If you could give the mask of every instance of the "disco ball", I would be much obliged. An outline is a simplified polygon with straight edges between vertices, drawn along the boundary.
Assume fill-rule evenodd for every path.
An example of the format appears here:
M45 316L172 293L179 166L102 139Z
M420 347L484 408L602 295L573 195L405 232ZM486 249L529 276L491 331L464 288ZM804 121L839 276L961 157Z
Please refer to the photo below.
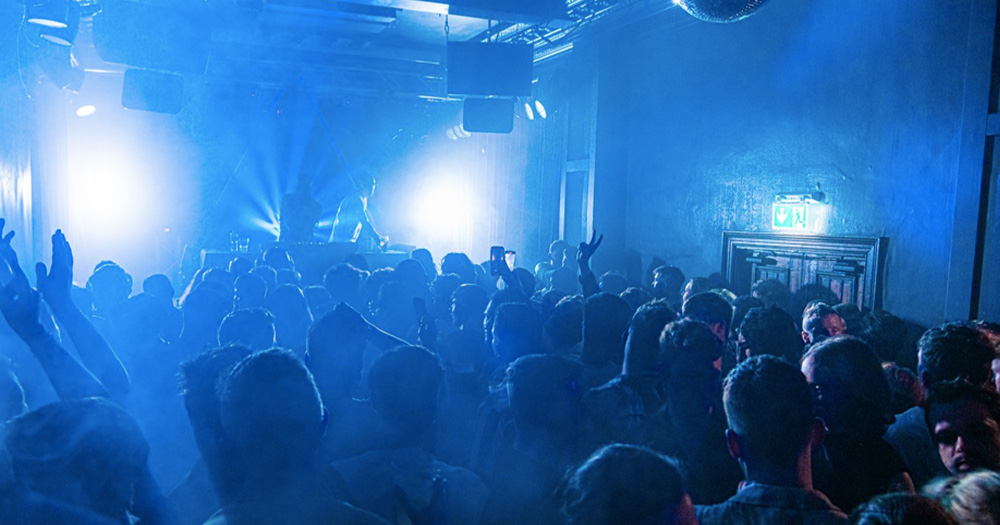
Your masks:
M716 23L734 22L750 16L767 2L767 0L673 0L673 2L691 15L701 20Z

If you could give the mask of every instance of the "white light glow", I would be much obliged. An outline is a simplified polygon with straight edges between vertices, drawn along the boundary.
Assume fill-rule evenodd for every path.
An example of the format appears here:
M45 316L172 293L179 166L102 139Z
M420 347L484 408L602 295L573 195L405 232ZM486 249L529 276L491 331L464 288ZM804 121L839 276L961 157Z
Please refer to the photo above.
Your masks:
M97 112L97 107L93 105L85 105L80 107L76 111L76 115L79 117L87 117L92 115Z
M529 121L533 121L535 117L534 112L531 106L528 102L524 102L524 108L525 114L527 118Z
M459 177L444 177L432 174L427 177L428 183L415 193L411 202L411 222L415 227L415 234L430 246L449 251L455 250L467 243L474 219L473 212L478 209L475 196L462 182Z
M547 118L547 112L544 106L539 100L535 100L534 104L538 114L540 118L545 119Z

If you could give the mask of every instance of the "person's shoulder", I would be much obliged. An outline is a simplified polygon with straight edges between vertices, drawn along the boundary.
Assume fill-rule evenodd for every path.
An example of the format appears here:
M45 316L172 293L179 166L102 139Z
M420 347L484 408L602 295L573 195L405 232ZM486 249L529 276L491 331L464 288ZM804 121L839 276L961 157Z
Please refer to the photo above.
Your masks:
M888 428L885 433L885 438L890 441L894 435L901 434L905 434L915 432L920 432L926 430L926 425L923 408L919 406L915 406L895 416L895 420Z

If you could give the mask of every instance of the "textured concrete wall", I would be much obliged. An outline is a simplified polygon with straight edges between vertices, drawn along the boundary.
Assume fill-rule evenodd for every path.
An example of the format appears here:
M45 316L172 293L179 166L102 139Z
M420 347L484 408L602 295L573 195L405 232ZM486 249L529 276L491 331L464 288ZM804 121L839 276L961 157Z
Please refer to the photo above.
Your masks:
M722 230L759 231L769 230L771 203L777 193L806 193L820 184L831 204L827 234L880 235L890 238L885 309L926 325L943 320L953 229L969 23L969 2L873 2L861 0L774 0L755 16L737 24L716 25L691 21L678 9L670 9L641 31L644 36L606 44L601 74L602 101L615 100L617 108L600 107L601 125L617 127L628 145L617 164L627 172L624 223L628 244L646 256L658 255L695 276L720 270Z

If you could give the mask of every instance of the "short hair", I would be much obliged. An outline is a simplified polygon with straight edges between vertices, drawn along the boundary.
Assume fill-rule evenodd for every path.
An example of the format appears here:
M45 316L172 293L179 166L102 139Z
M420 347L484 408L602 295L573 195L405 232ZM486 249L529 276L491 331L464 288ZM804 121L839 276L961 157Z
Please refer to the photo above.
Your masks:
M645 369L656 365L659 355L659 341L665 327L676 319L676 313L663 299L644 304L634 313L629 329L623 373L632 374L642 373Z
M670 323L664 328L660 338L659 368L666 373L680 362L692 358L699 359L710 362L720 358L722 354L722 344L711 330L708 325L702 322L689 319L682 319Z
M833 308L826 303L820 302L807 307L803 312L802 319L802 330L811 334L819 330L825 330L822 325L822 318L831 315L839 315Z
M763 302L765 307L774 305L787 310L790 296L790 292L787 285L776 279L767 279L755 282L752 286L752 294Z
M898 415L907 410L922 403L924 398L924 392L920 384L919 379L913 371L909 369L890 362L884 362L882 366L890 386L891 398L890 406L893 413Z
M944 508L961 523L989 525L1000 522L1000 473L987 470L978 470L959 477L951 477L937 480L925 486L923 490L924 494L939 501Z
M466 254L457 252L452 252L445 255L440 262L440 270L442 274L453 273L458 275L464 283L476 283L476 275L473 263Z
M360 290L363 282L365 278L366 272L346 263L341 263L327 270L324 275L323 281L323 285L332 297L340 297L345 293L355 290Z
M733 307L724 298L717 294L712 292L702 292L691 296L682 306L682 315L689 318L703 322L707 324L724 323L726 328L727 332L732 322Z
M820 303L828 305L835 305L841 302L840 298L827 286L817 283L811 283L800 286L794 293L791 299L791 312L795 315L802 314L813 305Z
M712 281L704 277L693 277L686 281L683 286L685 289L690 283L691 289L691 294L693 295L710 291L713 287Z
M562 513L567 523L572 525L620 523L625 524L636 524L650 522L656 518L660 523L664 514L675 510L683 501L686 494L683 480L676 462L645 447L622 444L612 444L599 449L574 471L570 475L563 493Z
M443 369L439 358L421 346L404 346L384 353L373 364L368 377L372 407L387 420L413 432L431 427L434 417L438 392L443 376Z
M492 331L495 340L498 334L507 345L502 349L503 355L497 355L504 363L508 363L520 356L542 352L541 341L542 320L540 315L530 305L523 303L505 303L498 308Z
M263 308L254 308L237 310L226 315L218 329L218 340L220 347L235 343L244 344L252 350L261 350L269 348L275 344L275 323L273 315Z
M451 294L451 299L456 308L464 312L474 313L481 318L484 314L489 302L489 294L484 288L478 285L465 283L458 286Z
M583 370L582 364L566 357L555 355L528 355L519 358L508 366L506 376L510 407L516 424L552 430L568 430L559 426L570 414L560 413L560 401L567 400L577 405L583 397L578 382Z
M964 323L946 323L926 331L918 341L919 359L918 373L924 381L924 374L929 375L929 382L935 382L963 378L975 384L985 384L991 379L991 363L994 357L994 352L986 336L975 328Z
M803 448L807 445L811 428L815 419L812 395L806 379L798 368L784 360L773 356L755 356L737 365L725 378L723 390L723 400L729 428L739 436L748 461L771 467L786 468L794 464Z
M983 405L987 410L991 419L1000 426L1000 395L991 389L970 382L962 378L936 382L931 385L922 406L926 423L932 437L934 436L934 428L936 421L933 421L931 415L933 408L937 405L965 402L977 402Z
M601 291L615 295L621 295L628 287L628 281L624 275L617 271L611 270L613 271L608 271L601 275L599 279L599 284Z
M653 297L649 292L639 287L632 286L625 289L620 295L621 298L627 302L633 311L637 311L641 306L651 301Z
M850 524L855 525L892 525L903 524L936 525L958 525L955 520L940 503L927 497L916 494L902 493L881 494L867 502L856 507L850 516Z
M906 339L906 325L902 319L886 311L879 310L870 312L864 316L863 321L862 338L869 342L881 361L896 361L899 357Z
M850 431L865 434L871 432L880 436L894 419L891 409L891 395L888 380L873 350L862 340L846 335L842 335L827 339L811 347L802 358L803 363L810 359L816 368L823 368L842 385L846 398L840 412L846 414L847 418L844 423ZM827 421L829 427L837 423L832 421Z
M311 457L319 443L324 429L325 411L311 373L302 362L289 350L274 348L254 353L239 362L229 373L222 385L220 397L220 416L226 436L243 452L254 456L254 461L278 464L293 459L304 461Z
M792 363L798 363L802 353L803 343L795 322L791 315L773 305L767 308L752 308L748 311L741 324L739 330L752 356L759 355L772 355L780 357Z
M617 295L601 292L585 298L584 305L583 325L585 345L592 348L600 349L603 353L600 359L621 365L624 358L623 337L628 330L632 314L626 301Z
M583 327L584 305L582 300L577 295L564 298L557 303L544 324L544 331L556 349L566 349L581 342L583 338Z
M181 393L184 398L190 417L194 418L199 416L210 417L218 423L218 409L219 405L218 396L221 381L234 366L252 353L250 349L245 346L236 344L210 349L189 360L185 361L180 364L179 380Z

